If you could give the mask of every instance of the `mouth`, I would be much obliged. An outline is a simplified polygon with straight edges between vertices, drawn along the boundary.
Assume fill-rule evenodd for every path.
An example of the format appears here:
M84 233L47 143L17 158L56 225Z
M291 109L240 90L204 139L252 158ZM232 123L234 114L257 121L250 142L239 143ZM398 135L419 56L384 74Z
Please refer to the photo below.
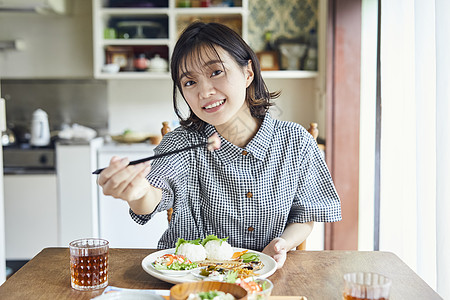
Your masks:
M220 107L222 105L226 102L226 99L223 99L219 100L208 105L203 107L204 110L209 110Z

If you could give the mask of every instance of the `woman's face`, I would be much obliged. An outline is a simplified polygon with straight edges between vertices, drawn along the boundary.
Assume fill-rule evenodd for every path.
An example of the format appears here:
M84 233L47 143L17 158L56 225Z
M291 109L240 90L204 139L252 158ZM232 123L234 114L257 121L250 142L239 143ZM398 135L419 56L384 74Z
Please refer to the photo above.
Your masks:
M233 58L221 47L216 47L217 52L221 60L219 60L213 50L208 48L204 48L201 53L201 63L188 58L186 65L186 72L181 72L180 81L183 94L192 111L202 120L214 126L225 124L242 111L243 106L245 105L246 89L251 83L253 79L253 74L251 60L246 67L239 66Z

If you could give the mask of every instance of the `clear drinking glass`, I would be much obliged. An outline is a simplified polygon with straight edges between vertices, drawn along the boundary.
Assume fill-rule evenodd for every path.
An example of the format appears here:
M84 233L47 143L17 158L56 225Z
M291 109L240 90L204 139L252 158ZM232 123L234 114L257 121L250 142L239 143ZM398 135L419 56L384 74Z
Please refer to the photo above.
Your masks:
M256 292L248 291L248 300L269 300L273 287L273 283L270 280L266 279L257 279L254 281L264 289L261 291Z
M353 273L348 273L344 275L345 287L344 286L343 299L346 300L364 300L368 299L373 300L385 300L389 299L390 289L392 281L388 278L382 275L376 273L366 272L357 272Z
M86 238L84 239L80 239L73 241L69 244L70 254L71 287L77 290L91 290L105 288L108 284L108 265L109 243L107 240L95 238Z

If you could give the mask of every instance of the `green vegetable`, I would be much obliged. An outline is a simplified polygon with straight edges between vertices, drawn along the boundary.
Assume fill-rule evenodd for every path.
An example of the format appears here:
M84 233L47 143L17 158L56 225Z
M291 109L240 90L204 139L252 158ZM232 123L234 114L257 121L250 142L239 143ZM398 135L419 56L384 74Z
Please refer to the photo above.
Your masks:
M129 134L133 131L129 129L125 129L123 133L123 135Z
M224 240L225 242L228 238L229 237L223 238L221 239L214 235L209 235L204 239L203 239L201 243L204 247L205 245L205 244L209 242L209 241L218 240L220 241L220 245Z
M210 275L211 273L211 271L207 270L209 269L204 268L202 269L201 269L199 273L201 276L205 276L206 277Z
M236 283L237 277L238 279L238 275L237 271L231 271L227 272L227 273L224 278L224 281L228 283Z
M176 243L175 254L179 253L178 252L178 250L179 246L185 243L190 243L196 245L200 245L200 243L201 239L191 240L185 240L181 238L178 238L177 242Z
M221 292L219 292L214 290L212 291L202 292L198 293L198 295L201 299L206 300L211 300L218 296L225 293Z
M187 258L183 258L183 261L179 261L175 259L168 265L164 262L162 263L158 261L158 262L154 261L153 266L158 270L177 270L175 271L184 270L189 270L194 269L198 267L197 263L193 262L190 262Z
M155 269L160 270L189 270L197 268L197 264L195 263L181 263L177 261L174 262L168 266L166 265L154 264Z
M246 263L254 261L259 261L259 255L255 253L249 252L247 252L240 256L240 260L241 258L245 264Z

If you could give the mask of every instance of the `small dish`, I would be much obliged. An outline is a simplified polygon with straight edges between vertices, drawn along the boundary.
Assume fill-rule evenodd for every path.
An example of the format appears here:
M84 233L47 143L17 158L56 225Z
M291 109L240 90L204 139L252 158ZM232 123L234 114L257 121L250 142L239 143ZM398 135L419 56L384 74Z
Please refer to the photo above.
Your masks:
M117 64L111 63L113 64L106 64L102 67L102 71L106 73L118 73L120 69L120 66Z
M256 279L255 282L262 287L264 287L262 291L253 292L249 292L248 296L248 300L269 300L274 284L269 280L267 279Z
M186 300L190 294L194 293L213 291L221 291L225 293L229 293L234 296L238 300L246 300L248 292L243 288L235 284L211 281L202 281L198 282L190 282L178 284L174 285L170 290L170 300Z

